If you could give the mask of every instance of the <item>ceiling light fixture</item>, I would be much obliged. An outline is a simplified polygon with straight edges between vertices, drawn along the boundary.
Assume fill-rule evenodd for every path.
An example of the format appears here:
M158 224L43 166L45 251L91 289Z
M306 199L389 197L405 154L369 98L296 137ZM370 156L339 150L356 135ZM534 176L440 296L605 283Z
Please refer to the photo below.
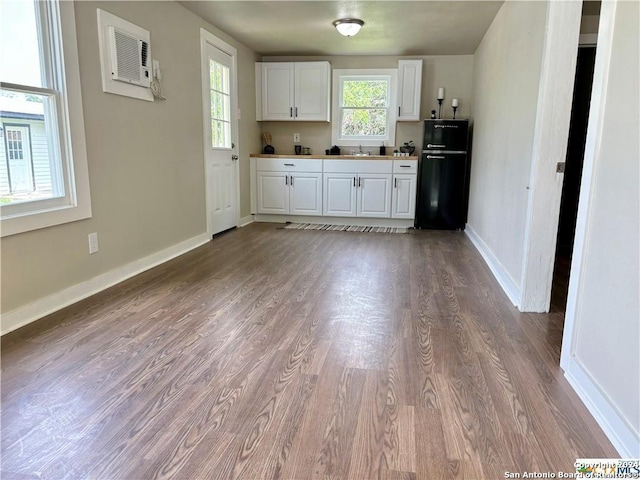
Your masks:
M344 36L349 37L356 35L364 24L363 20L349 18L334 20L333 24L340 34Z

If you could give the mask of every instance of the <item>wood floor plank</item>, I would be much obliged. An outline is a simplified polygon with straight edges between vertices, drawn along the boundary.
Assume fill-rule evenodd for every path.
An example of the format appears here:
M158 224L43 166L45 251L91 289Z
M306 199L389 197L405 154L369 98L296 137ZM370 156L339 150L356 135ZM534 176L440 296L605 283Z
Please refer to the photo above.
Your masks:
M383 454L384 450L385 430L387 423L387 384L388 376L382 372L374 370L367 370L363 392L362 400L358 414L358 420L354 436L348 478L375 478L378 472L388 467Z
M463 232L416 231L409 235L283 230L278 225L256 223L215 238L212 242L1 338L1 475L3 479L268 479L407 480L504 478L504 471L569 471L577 457L611 458L617 453L563 376L558 364L562 332L562 314L520 314L510 303Z
M386 410L387 414L385 430L384 450L383 453L387 469L394 471L409 473L415 473L416 455L415 429L414 406L396 405L387 403Z

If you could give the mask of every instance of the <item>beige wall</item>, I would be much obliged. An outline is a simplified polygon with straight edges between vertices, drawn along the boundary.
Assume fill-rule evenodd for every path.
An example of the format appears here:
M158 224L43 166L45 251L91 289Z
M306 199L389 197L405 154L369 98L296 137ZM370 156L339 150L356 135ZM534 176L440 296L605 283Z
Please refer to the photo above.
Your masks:
M387 56L334 56L312 57L264 57L262 61L301 61L328 60L331 64L332 69L363 68L397 68L399 58L423 59L423 68L421 110L421 118L428 118L432 109L437 110L437 87L445 87L446 100L443 104L442 114L443 118L452 118L451 98L459 98L460 106L456 118L469 118L471 114L473 55L450 56L413 56L409 57ZM263 132L271 132L273 139L272 143L277 153L286 154L293 153L293 133L301 133L301 145L311 147L313 153L324 154L325 150L331 147L331 124L323 122L261 122ZM397 122L396 144L400 145L410 140L420 146L423 128L422 121L416 122Z
M637 2L618 1L613 26L613 39L607 88L603 100L604 110L599 148L588 147L585 157L585 171L591 158L595 155L595 163L590 198L580 197L580 210L587 209L586 228L582 253L582 268L579 278L571 278L572 282L579 281L575 312L574 329L564 333L573 337L573 347L570 358L584 369L591 380L613 405L635 437L627 445L630 455L637 456L640 436L640 360L638 356L638 342L640 338L639 270L640 218L639 158L640 102L638 83L640 34L638 30L639 6ZM592 108L600 108L600 98L593 97ZM596 58L596 70L603 65Z
M503 5L474 55L474 85L473 89L474 123L468 224L515 285L519 288L523 265L525 223L527 218L528 190L532 162L534 129L536 118L546 19L547 3L535 1L528 2L512 1Z
M255 120L254 62L259 59L254 53L174 2L83 2L75 3L76 22L93 215L90 219L2 238L2 312L6 313L206 232L203 160L203 140L199 29L203 27L238 48L239 69L240 137L241 215L250 215L248 154L259 148L259 126ZM100 73L96 8L101 8L149 30L151 34L152 57L160 61L163 74L163 93L168 99L164 102L148 102L102 92ZM88 255L87 234L91 232L98 232L100 249L97 254ZM2 324L3 332L12 327Z

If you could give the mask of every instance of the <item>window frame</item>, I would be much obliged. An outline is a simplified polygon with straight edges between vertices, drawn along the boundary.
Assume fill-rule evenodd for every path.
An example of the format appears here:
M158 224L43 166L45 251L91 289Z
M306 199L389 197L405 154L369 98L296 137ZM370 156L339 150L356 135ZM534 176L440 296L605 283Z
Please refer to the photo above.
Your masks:
M332 119L332 144L342 146L355 146L378 147L384 142L385 146L395 146L397 111L397 99L398 69L334 69L333 74ZM387 112L387 135L383 136L354 138L341 136L343 114L342 97L343 82L355 79L368 80L384 79L389 81L389 87L388 96L389 102L386 108Z
M228 114L228 119L214 117L212 112L210 118L211 132L211 142L210 147L215 150L222 150L229 151L233 149L233 140L231 137L231 123L232 119L231 110L231 96L230 73L230 67L218 61L210 59L209 66L209 75L211 75L211 67L213 63L227 69L227 74L226 85L229 91L219 90L211 87L211 82L209 82L210 102L210 106L212 109L212 100L211 93L216 93L226 97L226 103L223 109L223 114ZM228 140L228 146L213 145L214 136L213 133L214 125L217 121L227 126L229 135Z
M0 233L2 237L92 217L81 91L74 7L73 2L36 2L36 23L43 39L41 59L41 68L48 88L2 83L1 87L6 90L48 96L50 112L44 118L53 122L57 135L52 134L49 140L50 154L59 152L62 167L60 173L65 190L65 196L5 205L0 207L1 226Z

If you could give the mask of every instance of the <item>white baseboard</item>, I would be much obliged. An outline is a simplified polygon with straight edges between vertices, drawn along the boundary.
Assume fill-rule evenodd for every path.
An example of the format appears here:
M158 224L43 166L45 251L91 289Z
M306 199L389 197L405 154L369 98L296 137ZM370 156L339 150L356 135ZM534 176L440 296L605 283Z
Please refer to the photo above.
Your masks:
M255 215L251 214L250 215L240 218L239 225L239 227L243 227L248 225L254 222L255 221L254 216Z
M611 401L603 392L602 388L597 384L576 358L572 357L565 372L565 377L621 456L621 458L634 459L640 458L640 432L634 431L632 427Z
M508 273L491 250L468 223L465 229L466 234L483 258L501 287L514 306L518 307L521 294L520 288Z
M0 335L6 334L63 308L86 298L147 270L170 260L210 241L210 236L205 233L179 243L170 247L78 284L11 311L2 314Z
M399 227L410 228L414 226L414 219L408 219L376 218L352 217L313 216L286 215L269 214L255 214L255 222L263 222L284 223L288 222L295 223L306 223L321 224L342 225L371 226L382 227Z

